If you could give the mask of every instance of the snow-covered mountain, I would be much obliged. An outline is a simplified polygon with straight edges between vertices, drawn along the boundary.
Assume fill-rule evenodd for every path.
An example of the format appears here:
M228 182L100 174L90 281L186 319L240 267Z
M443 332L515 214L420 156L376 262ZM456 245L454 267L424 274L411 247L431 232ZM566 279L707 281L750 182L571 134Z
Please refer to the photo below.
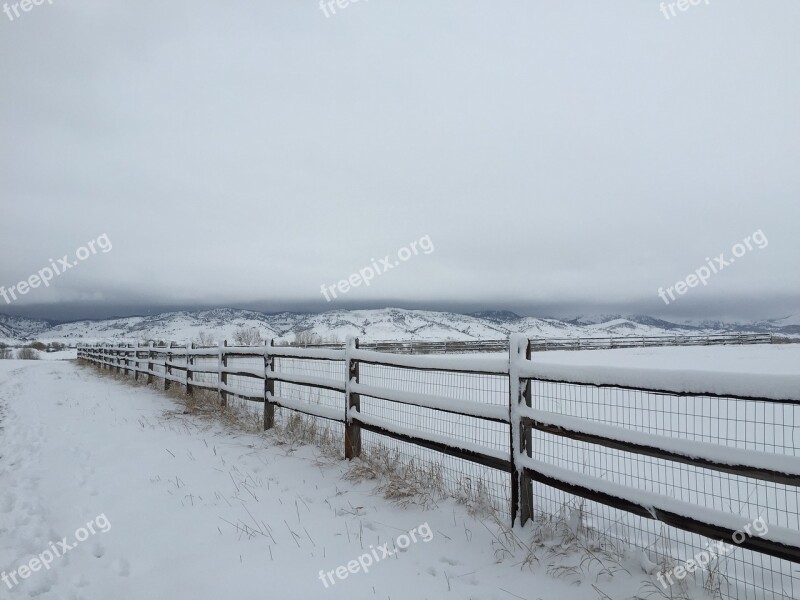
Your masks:
M200 311L178 311L149 316L138 316L100 320L88 320L54 325L48 321L0 316L0 339L55 341L70 343L108 339L129 341L155 339L194 340L203 331L217 340L232 339L236 329L242 327L256 327L264 338L272 337L279 341L291 341L301 332L310 331L328 340L343 340L350 334L365 340L458 340L501 339L516 331L532 337L560 338L571 337L645 336L659 335L716 333L727 331L771 332L792 335L800 335L800 317L788 317L748 323L701 322L680 324L642 315L626 316L617 315L581 316L569 319L522 317L508 311L485 311L469 314L388 308L372 310L335 310L314 314L304 314L287 312L271 314L228 308Z
M53 326L53 322L41 319L32 319L24 317L18 317L0 314L0 342L11 342L29 337L34 337L40 333L48 330Z

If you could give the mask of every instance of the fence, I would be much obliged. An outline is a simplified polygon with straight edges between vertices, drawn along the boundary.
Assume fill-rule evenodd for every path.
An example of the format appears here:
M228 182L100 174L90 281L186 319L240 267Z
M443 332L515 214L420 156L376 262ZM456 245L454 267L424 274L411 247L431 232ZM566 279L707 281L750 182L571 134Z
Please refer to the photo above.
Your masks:
M733 345L766 344L774 343L773 334L726 333L728 334L652 336L638 336L559 338L531 338L532 347L534 351L609 349L641 347L700 345ZM495 339L497 340L397 341L374 341L362 343L362 348L385 352L408 354L459 354L481 352L509 352L509 339ZM345 344L333 342L309 344L303 347L343 348Z
M516 524L565 518L601 545L612 539L645 552L652 562L682 564L712 539L733 542L736 531L760 515L770 525L768 534L744 539L716 570L721 574L715 588L722 597L793 600L800 597L800 582L793 572L800 560L800 458L795 440L800 422L800 377L763 387L763 394L743 395L741 390L761 383L728 374L721 380L685 377L679 382L669 382L631 369L596 370L538 364L532 357L533 343L512 335L507 356L413 356L360 348L355 339L342 348L248 347L124 346L79 346L79 357L118 371L186 386L187 394L199 387L217 391L224 401L260 407L265 430L299 412L340 434L348 460L384 448L427 469L437 469L445 486L457 495L477 496ZM693 575L706 586L708 577Z
M773 334L754 334L734 333L732 334L697 335L647 336L633 336L598 338L539 338L531 340L534 350L576 350L607 349L640 347L712 345L733 345L770 344L774 342Z

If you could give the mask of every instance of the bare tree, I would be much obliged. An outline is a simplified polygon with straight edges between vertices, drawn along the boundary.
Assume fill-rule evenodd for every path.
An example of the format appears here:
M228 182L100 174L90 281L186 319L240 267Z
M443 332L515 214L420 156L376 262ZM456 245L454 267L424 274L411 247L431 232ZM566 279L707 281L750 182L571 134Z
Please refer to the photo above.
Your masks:
M309 329L295 333L295 338L291 345L296 346L307 346L328 343L339 343L340 341L336 335L332 334L327 338L323 337Z
M243 346L252 346L261 345L265 342L259 330L255 327L239 327L234 333L233 341L236 345Z
M18 358L22 360L39 360L39 355L36 349L27 345L18 351Z
M213 346L217 344L217 343L213 335L202 330L198 334L196 341L197 345L203 347Z

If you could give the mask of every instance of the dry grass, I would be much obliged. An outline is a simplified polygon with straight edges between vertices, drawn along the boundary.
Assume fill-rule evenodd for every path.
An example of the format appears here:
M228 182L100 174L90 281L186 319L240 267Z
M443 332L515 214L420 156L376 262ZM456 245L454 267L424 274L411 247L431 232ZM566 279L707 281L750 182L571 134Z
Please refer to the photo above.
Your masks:
M447 496L446 491L442 464L422 464L414 458L405 460L398 450L391 450L382 444L363 452L361 457L350 462L345 479L352 481L360 481L369 480L377 482L375 491L385 498L400 506L415 504L430 508L437 506L437 501Z
M211 421L220 422L227 428L239 431L260 432L264 429L260 415L244 409L234 400L222 405L218 392L201 388L193 388L192 393L188 394L185 385L172 382L167 390L163 389L164 381L156 376L153 383L147 384L147 374L141 374L138 380L133 378L131 374L126 374L122 371L118 373L115 369L106 369L89 361L79 359L78 364L91 369L98 375L139 387L145 387L164 394L177 402L183 409L182 413L172 412L166 413L166 416L181 414L194 416Z
M334 430L331 426L320 426L318 419L297 413L293 413L283 422L277 421L273 433L273 439L277 445L288 447L289 451L293 451L296 447L304 445L315 445L321 450L320 458L339 460L344 458L343 451L344 443L342 435Z
M626 554L624 546L603 532L591 527L587 523L585 507L586 499L574 498L561 506L557 514L537 513L534 519L531 549L538 562L546 565L548 574L560 578L566 577L578 581L585 577L593 576L597 582L602 578L611 578L622 571L630 577L631 573L623 564Z

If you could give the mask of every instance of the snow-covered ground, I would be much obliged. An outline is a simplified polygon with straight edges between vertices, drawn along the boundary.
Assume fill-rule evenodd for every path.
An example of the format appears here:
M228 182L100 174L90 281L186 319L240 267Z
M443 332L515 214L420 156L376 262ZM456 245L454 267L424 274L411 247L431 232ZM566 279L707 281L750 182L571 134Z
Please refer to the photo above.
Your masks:
M543 362L549 364L560 364L605 367L626 367L657 370L723 372L758 375L800 375L800 344L774 344L772 345L657 347L582 351L558 351L536 352L533 358L535 362Z
M503 552L493 526L486 527L453 501L442 501L434 510L401 509L374 495L372 485L345 482L346 463L319 458L317 449L277 447L271 435L248 434L182 414L181 406L157 392L98 377L93 371L43 353L41 361L0 361L0 571L12 573L76 530L103 514L111 526L107 533L98 533L10 589L0 581L0 596L84 599L166 597L204 599L226 594L244 597L509 598L578 600L599 598L593 583L615 600L629 599L641 591L648 563L634 550L623 560L629 572L596 581L594 574L555 580L547 562L533 568L521 567L525 551ZM776 377L798 376L799 345L649 348L577 352L537 352L533 363L614 368L625 367L669 373L708 371ZM793 416L786 422L759 413L757 433L711 429L729 420L685 419L686 408L675 405L671 421L658 421L680 439L717 440L761 451L768 433L771 450L780 439L791 441ZM396 557L374 563L367 574L355 573L326 587L318 577L362 556L428 522L432 540L413 543ZM751 489L728 482L727 494L739 499L740 513L758 515L769 505L768 523L795 528L796 496L770 494L768 485L754 498ZM593 420L613 425L626 398L615 396L591 405ZM696 502L695 493L648 476L647 490ZM713 480L697 490L706 506L727 510ZM585 405L574 400L540 409L585 416ZM604 465L583 458L585 474L606 477ZM720 417L718 405L706 398L692 410ZM625 425L633 430L650 431L646 420ZM692 556L693 546L676 548L678 556ZM797 457L797 445L787 444L783 451ZM507 402L507 391L498 390L497 402ZM638 408L660 412L666 407L643 405ZM640 463L620 469L635 475ZM531 526L517 534L529 542ZM457 419L450 425L459 432Z
M573 600L597 599L593 576L580 585L545 574L546 564L532 569L519 565L525 554L498 559L500 547L493 527L469 516L461 505L444 501L430 511L415 507L401 509L374 495L370 484L353 484L342 479L346 463L320 459L315 448L275 446L268 435L249 434L183 414L177 403L154 391L102 378L70 361L0 361L0 571L17 573L18 586L0 585L0 597L86 600L163 598L199 600L217 598L351 598L402 599L449 598ZM635 560L630 573L596 582L613 599L631 597L647 577ZM382 558L379 547L386 543L393 556L373 561L368 573L352 573L325 588L318 573L334 571L367 554ZM72 545L83 535L87 538L45 568L30 560L65 543ZM415 528L417 542L395 553L398 537ZM25 573L22 565L38 566L36 572Z

